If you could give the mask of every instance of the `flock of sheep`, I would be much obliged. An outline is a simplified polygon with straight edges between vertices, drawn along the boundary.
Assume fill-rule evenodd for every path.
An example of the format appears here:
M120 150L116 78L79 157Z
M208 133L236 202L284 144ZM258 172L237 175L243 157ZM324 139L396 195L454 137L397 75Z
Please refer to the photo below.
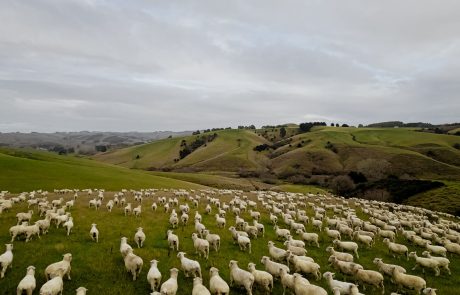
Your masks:
M0 193L0 221L2 212L14 209L15 204L26 203L31 210L17 213L17 224L10 227L11 244L6 244L6 251L0 257L1 280L5 277L13 261L13 242L23 239L27 242L46 234L52 225L65 227L67 235L71 235L74 224L71 209L83 194L91 197L87 207L100 210L104 203L106 210L111 212L115 208L122 208L124 214L142 218L143 207L169 214L169 228L166 241L170 253L175 253L186 278L193 278L192 295L229 294L232 287L241 289L249 295L256 288L268 294L272 293L275 281L283 287L283 295L287 291L299 295L347 294L356 295L369 289L368 294L385 293L384 281L388 281L397 286L398 292L413 291L417 294L436 295L436 289L428 287L424 278L410 274L403 266L385 263L383 258L376 257L373 261L376 270L366 269L357 262L361 248L372 248L377 240L382 240L391 256L414 260L414 269L431 270L426 275L451 275L449 255L460 255L460 226L452 216L419 208L367 200L339 198L335 196L257 191L248 193L231 190L203 190L199 191L173 190L123 190L114 194L110 200L105 201L106 195L104 190L55 190L53 200L48 192L40 190L16 195L5 192ZM205 284L200 263L181 251L181 238L174 232L177 228L194 225L194 232L191 237L197 258L208 261L211 251L218 253L222 242L234 243L240 251L251 253L253 240L265 237L265 226L272 227L278 240L285 246L279 249L273 241L267 241L267 254L259 261L250 262L245 269L235 260L228 260L228 266L230 276L225 280L219 273L219 269L213 266L209 270L209 283ZM70 280L72 253L65 253L62 260L51 264L45 269L46 283L41 286L39 295L50 295L63 294L64 279ZM157 260L151 260L147 278L153 294L175 295L179 289L178 278L180 271L171 267L168 280L160 271ZM136 254L127 237L121 237L120 252L127 272L131 273L133 281L139 278L144 263L142 258ZM307 247L320 247L319 232L324 232L329 240L325 253L331 267L342 275L342 280L335 279L335 273L328 271L322 273L320 264L307 255ZM24 293L31 295L36 287L35 266L27 266L25 277L17 285L17 295ZM211 232L202 222L202 215L214 216L216 227L222 231L230 231L233 241L222 241L219 232ZM405 241L424 248L420 256L395 240L397 235L404 237ZM143 228L138 227L133 240L138 248L143 248L146 237ZM93 223L88 234L95 243L99 243L99 228ZM322 279L327 282L329 291L309 281ZM88 290L82 286L76 290L76 295L84 295ZM360 207L362 212L368 219L358 217L355 207ZM310 222L315 230L307 233L306 226ZM32 223L35 210L41 219ZM271 224L260 222L263 215ZM243 213L247 213L251 221L243 219ZM64 202L64 196L71 194L69 200ZM264 270L256 268L258 262L263 266ZM206 207L200 212L199 204ZM139 205L133 208L133 201ZM314 213L309 216L307 209ZM226 203L222 197L227 196Z

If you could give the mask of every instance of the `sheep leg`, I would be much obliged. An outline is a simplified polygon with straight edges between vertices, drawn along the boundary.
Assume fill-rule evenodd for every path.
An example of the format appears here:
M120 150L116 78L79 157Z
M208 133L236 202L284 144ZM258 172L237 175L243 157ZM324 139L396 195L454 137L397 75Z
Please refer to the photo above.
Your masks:
M411 269L414 270L418 267L418 264L414 264L416 265ZM423 272L424 272L424 271L423 270Z

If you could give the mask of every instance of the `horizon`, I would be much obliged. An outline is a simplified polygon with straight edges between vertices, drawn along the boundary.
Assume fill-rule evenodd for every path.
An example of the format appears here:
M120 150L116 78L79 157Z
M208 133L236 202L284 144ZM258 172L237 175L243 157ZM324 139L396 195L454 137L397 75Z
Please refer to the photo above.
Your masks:
M0 15L4 24L0 30L0 132L44 132L92 130L148 132L152 130L201 130L213 126L261 125L317 121L346 123L352 125L381 122L388 118L398 118L402 121L439 123L460 121L460 62L457 58L460 54L460 2L447 0L443 5L430 1L387 1L383 3L353 2L277 1L236 2L221 4L211 1L196 3L177 1L154 3L147 1L44 1L13 1L5 3Z

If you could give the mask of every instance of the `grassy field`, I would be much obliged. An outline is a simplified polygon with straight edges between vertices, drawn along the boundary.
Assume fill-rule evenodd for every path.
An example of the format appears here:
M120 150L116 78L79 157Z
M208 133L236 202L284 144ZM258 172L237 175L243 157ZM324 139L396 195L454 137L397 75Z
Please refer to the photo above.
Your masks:
M69 156L60 156L53 153L30 150L8 149L0 149L0 190L8 190L12 192L16 192L29 191L35 189L51 190L55 188L71 188L104 187L111 190L126 188L158 187L156 188L176 188L180 187L189 188L200 188L200 185L180 180L152 175L145 171L137 170L132 170L91 160Z
M0 281L0 294L8 295L15 294L17 285L24 275L27 265L34 265L37 269L37 291L44 282L44 268L51 263L61 260L64 253L70 252L73 256L71 281L64 280L64 294L74 294L76 288L83 286L89 289L89 294L148 294L150 290L146 278L151 258L159 260L159 267L165 281L169 276L169 268L181 266L174 253L168 257L167 243L165 239L165 233L168 228L169 213L165 213L160 210L154 212L149 210L152 200L144 199L142 217L124 216L122 209L117 207L109 214L104 207L98 211L88 208L88 197L81 195L71 210L75 225L74 232L67 238L64 229L52 227L48 235L28 243L21 241L14 241L14 258L13 269L7 271L5 279ZM219 234L222 240L220 253L211 251L209 261L195 255L191 239L194 228L192 224L175 230L180 239L180 249L188 253L188 257L198 260L201 264L205 285L209 285L209 267L214 266L219 268L221 276L227 281L229 280L228 263L231 259L238 260L241 268L246 268L248 262L256 262L258 270L264 268L259 261L263 255L268 255L267 242L275 239L274 231L269 223L267 212L260 208L258 209L263 213L261 222L266 226L266 236L253 241L252 254L239 251L237 246L232 243L230 232L226 229L216 229L214 216L204 214L204 201L197 210L202 213L203 222L210 231ZM440 277L435 278L433 273L429 271L424 275L420 270L412 271L413 261L408 262L404 259L394 259L388 253L380 239L372 249L359 248L360 259L356 261L368 269L376 269L371 260L376 257L383 258L385 262L398 264L406 268L409 273L424 276L429 286L438 289L438 294L457 294L458 282L460 278L460 260L459 256L451 257L452 277L443 272ZM138 225L143 227L147 237L144 248L140 249L135 248L135 253L143 258L144 266L139 279L135 283L125 271L123 261L119 252L119 241L122 236L129 237L129 243L134 247L133 237ZM0 215L0 240L2 244L9 242L8 228L16 223L15 213L27 211L27 204L16 204L11 212L6 212ZM321 266L322 273L329 270L325 248L332 243L322 232L320 236L320 248L308 246L308 255L314 258ZM179 294L190 294L192 286L192 279L187 280L181 271L179 277ZM91 223L97 223L100 233L100 243L91 242L89 234ZM386 277L385 281L386 295L396 289ZM276 280L273 294L281 294L282 290L280 282ZM326 287L324 279L316 282L312 277L308 277L311 282ZM233 224L234 217L230 213L227 217L227 227ZM410 251L416 251L420 254L423 249L409 244ZM368 219L360 210L356 208L359 218ZM160 192L155 198L160 195L171 196L169 192ZM106 201L111 198L112 193L106 193ZM246 212L243 216L247 221L251 219ZM232 289L233 294L241 293L239 289ZM364 294L377 294L373 290L369 290ZM314 231L311 225L307 225L307 231ZM277 247L283 247L281 241L276 241ZM314 213L309 209L307 214L310 216ZM258 289L253 294L263 294ZM128 201L134 202L133 197L128 197ZM230 198L221 196L222 201ZM398 242L405 243L399 236ZM333 216L332 212L328 212L327 216ZM66 201L72 196L65 196ZM325 201L319 197L318 202ZM343 279L338 273L337 278ZM37 215L32 219L37 221ZM286 227L281 220L281 226Z

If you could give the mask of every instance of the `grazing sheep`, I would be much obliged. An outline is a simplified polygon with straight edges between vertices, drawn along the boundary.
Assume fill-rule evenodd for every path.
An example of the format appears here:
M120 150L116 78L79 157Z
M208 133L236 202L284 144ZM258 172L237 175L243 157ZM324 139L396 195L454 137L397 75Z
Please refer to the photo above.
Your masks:
M355 240L365 245L370 248L373 246L374 242L373 238L367 235L362 235L358 233L360 232L354 232L353 237Z
M251 272L254 277L254 282L261 287L269 294L270 294L273 288L273 276L269 273L265 271L257 270L254 263L250 263L249 262L248 267L249 272Z
M445 257L441 257L431 256L432 255L428 252L430 251L423 251L422 254L422 256L435 260L439 263L439 267L442 268L447 271L450 276L451 274L450 267L449 269L450 260Z
M316 245L319 249L319 238L318 234L314 233L309 233L299 229L295 232L300 235L301 239L306 242L311 244L312 243Z
M62 295L63 289L63 281L62 277L58 275L45 283L40 289L39 295L56 295L60 294Z
M381 293L384 294L384 278L382 274L376 271L363 269L356 264L352 263L351 268L354 273L354 277L357 281L362 283L363 289L366 290L365 285L366 284L372 285L376 287L377 288L381 288Z
M307 250L302 247L294 246L291 241L288 240L284 242L284 246L285 245L287 250L294 254L299 256L303 256L307 254Z
M52 264L46 267L45 272L45 276L47 280L49 280L59 276L63 278L65 274L66 275L68 280L72 280L70 276L71 268L72 254L68 253L67 253L63 255L63 260Z
M421 294L422 289L426 288L426 281L423 279L417 276L404 274L399 272L397 268L393 268L393 273L392 271L394 283L398 285L398 291L403 287L415 290L417 294Z
M305 242L304 242L300 240L293 239L293 237L292 236L288 236L288 240L287 240L290 244L290 245L298 247L305 248Z
M287 251L283 249L276 247L272 241L269 241L268 244L269 253L272 258L276 261L285 261L288 256L289 255Z
M333 290L336 292L335 290L338 290L339 294L348 295L346 294L351 294L350 290L351 286L356 286L355 284L347 282L336 280L334 278L335 273L329 272L324 272L323 277L327 282L331 290Z
M357 244L354 242L346 241L334 240L333 243L333 245L338 247L340 249L351 252L355 252L354 253L359 260L358 248L358 244Z
M278 239L281 238L285 239L286 241L288 238L288 236L292 235L288 229L284 229L280 228L276 225L274 227L275 233Z
M328 246L325 251L332 255L330 256L334 256L339 260L349 262L353 262L354 260L354 259L353 255L348 253L336 251L332 246Z
M165 295L176 295L178 288L178 284L177 280L178 274L178 270L177 268L173 268L171 269L170 270L170 278L164 282L161 286L160 290L160 294Z
M83 287L78 287L80 288L76 289L76 295L86 295L86 293L88 290L87 288Z
M425 244L426 249L431 253L438 255L440 255L446 258L447 250L445 247L441 246L431 245L431 243L430 241L426 241Z
M329 227L325 227L325 229L327 236L334 240L336 239L341 240L341 235L339 231L335 230L334 230L329 229Z
M97 224L95 224L93 223L91 228L90 231L90 235L93 241L96 241L98 243L99 232L97 228Z
M327 291L320 287L315 285L309 284L306 283L300 274L296 273L292 276L294 276L294 291L296 295L327 295Z
M17 287L17 295L21 295L25 290L27 294L28 295L32 295L32 294L36 287L35 271L35 267L34 266L31 266L27 267L26 275L19 283Z
M246 232L242 231L237 231L235 227L234 226L230 226L232 227L229 227L229 230L232 234L232 239L233 237L234 245L238 240L238 236L240 236L249 237L249 236Z
M23 222L19 225L17 225L10 227L9 232L12 238L11 241L11 243L15 240L17 236L22 236L20 235L25 234L25 228L27 227L28 223L29 222Z
M226 222L225 218L219 216L219 214L217 214L215 215L216 223L217 227L220 228L224 228L226 224Z
M179 240L178 236L174 234L172 230L168 230L167 233L167 238L168 242L169 250L173 250L179 251Z
M229 261L230 277L230 286L233 286L235 284L238 286L243 286L245 289L248 295L252 295L252 289L255 279L253 275L249 272L240 268L239 269L238 262L234 260Z
M405 255L408 261L409 259L409 255L408 257L409 252L407 246L400 244L392 242L387 238L386 237L383 241L384 244L386 244L389 250L389 253L393 253L392 254L394 258L396 257L395 254L398 255Z
M212 234L208 231L210 230L204 230L203 235L204 233L205 238L214 249L217 253L219 251L220 247L220 236L216 234Z
M211 295L211 294L208 289L204 286L202 282L202 278L199 277L195 277L193 281L193 284L192 295Z
M414 250L414 252L410 252L409 255L410 258L414 258L416 263L412 270L415 270L419 265L422 269L423 274L425 272L425 268L429 268L434 270L435 272L435 276L439 276L440 274L439 266L439 262L435 260L430 258L422 257L417 256L417 254Z
M209 240L199 238L197 234L196 233L192 233L192 238L194 245L196 255L198 253L201 258L202 253L203 255L207 260L209 257L209 251L210 245L208 241Z
M158 268L158 261L156 260L151 260L150 263L150 268L147 275L147 280L149 283L153 292L159 289L161 281L162 276Z
M38 224L34 224L34 225L25 226L24 228L24 232L26 236L26 242L30 241L33 236L38 236L40 239L40 228Z
M140 274L141 270L142 270L143 262L142 258L134 254L132 249L127 252L127 254L124 258L124 262L127 272L131 273L133 277L133 281L135 281Z
M129 252L133 250L131 246L127 243L127 239L126 237L122 237L121 239L120 246L120 252L123 258L125 258L128 253Z
M261 263L265 266L265 270L271 274L275 277L280 277L280 270L283 269L288 273L290 272L289 268L286 265L272 261L271 261L269 257L265 256L263 256L261 260Z
M310 274L314 275L316 280L322 279L321 278L320 266L316 263L302 259L298 256L291 254L289 256L289 260L293 262L294 267L294 271L298 273Z
M197 275L202 278L201 269L199 262L185 257L186 252L179 252L177 255L181 262L181 266L184 273L187 278L191 273L195 278Z
M335 269L339 270L342 274L347 275L353 275L355 271L353 270L352 269L353 264L355 269L358 267L362 269L364 269L361 265L353 263L354 262L349 262L338 260L337 257L333 256L330 256L328 260L332 265Z
M210 291L212 294L223 295L228 295L230 290L230 288L226 282L220 277L218 268L212 267L210 269L210 279L209 281Z
M33 210L29 210L27 213L21 212L16 214L17 222L18 225L22 223L24 221L28 221L29 223L31 219L33 214Z
M142 248L146 238L145 232L144 234L143 229L142 227L138 227L136 232L134 236L134 239L138 247L138 248Z

